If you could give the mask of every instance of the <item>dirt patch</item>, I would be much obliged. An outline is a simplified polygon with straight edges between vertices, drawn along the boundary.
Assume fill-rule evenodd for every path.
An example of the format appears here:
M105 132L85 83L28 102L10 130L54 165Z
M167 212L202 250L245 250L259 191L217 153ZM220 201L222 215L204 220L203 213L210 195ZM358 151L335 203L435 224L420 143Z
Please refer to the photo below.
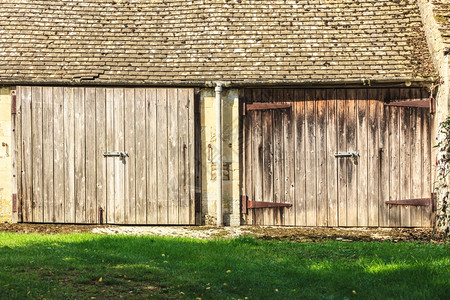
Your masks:
M93 233L102 234L145 235L181 237L186 237L204 239L227 238L235 238L241 236L250 236L261 239L268 240L287 240L297 242L316 242L330 240L335 240L347 242L356 241L391 241L395 242L406 241L415 241L429 243L435 243L446 244L450 243L450 239L442 234L436 232L432 229L384 228L329 228L321 227L317 228L307 227L272 227L252 226L230 227L192 226L124 226L102 225L81 225L59 224L14 224L4 223L0 225L0 232L30 233L47 234L59 234L89 232Z

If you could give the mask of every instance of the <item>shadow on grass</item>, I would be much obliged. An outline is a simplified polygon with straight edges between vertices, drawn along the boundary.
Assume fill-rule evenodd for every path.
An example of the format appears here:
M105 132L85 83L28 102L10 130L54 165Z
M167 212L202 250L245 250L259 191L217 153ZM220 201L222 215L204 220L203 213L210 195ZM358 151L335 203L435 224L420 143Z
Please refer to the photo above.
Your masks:
M203 241L187 239L79 234L42 236L36 235L0 234L0 293L6 298L109 298L142 298L146 297L159 298L246 299L271 299L316 298L360 298L367 299L396 298L443 299L450 294L450 247L442 245L407 243L351 243L335 242L313 243L267 242L244 237L232 240Z

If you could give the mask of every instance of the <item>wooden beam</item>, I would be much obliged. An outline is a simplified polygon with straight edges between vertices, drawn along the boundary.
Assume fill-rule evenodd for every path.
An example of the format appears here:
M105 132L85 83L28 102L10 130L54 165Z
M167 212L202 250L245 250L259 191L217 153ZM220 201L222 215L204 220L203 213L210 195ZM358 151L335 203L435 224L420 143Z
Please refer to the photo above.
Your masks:
M245 106L245 110L248 111L263 110L280 109L284 109L291 108L291 104L281 103L275 103L257 102L253 102L255 103L247 104Z

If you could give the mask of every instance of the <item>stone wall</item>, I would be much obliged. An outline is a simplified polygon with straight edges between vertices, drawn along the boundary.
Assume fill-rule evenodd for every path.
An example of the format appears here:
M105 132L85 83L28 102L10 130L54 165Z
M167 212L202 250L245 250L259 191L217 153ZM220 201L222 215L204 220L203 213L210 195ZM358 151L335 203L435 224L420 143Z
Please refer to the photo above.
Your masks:
M449 116L450 99L449 56L446 47L446 42L443 38L443 26L438 22L439 18L436 15L436 10L432 0L418 0L422 19L428 44L432 57L432 59L439 76L438 82L431 88L436 88L436 113L433 119L432 140L432 146L436 145L439 141L443 141L450 138L439 133L439 124L445 120ZM449 224L448 219L443 222L439 219L450 215L450 203L448 203L448 190L449 182L440 182L439 178L435 178L434 186L440 186L441 188L437 190L437 224ZM432 160L434 163L436 157L441 157L447 153L438 153L438 149L433 147ZM441 164L433 168L433 175L440 173ZM450 228L442 228L448 231Z
M11 104L10 90L7 88L1 88L0 91L0 222L12 222L12 188L12 181L11 176L12 172L11 157Z
M240 193L239 162L239 91L236 89L228 89L224 88L222 96L223 104L223 117L222 121L223 127L223 161L224 165L223 176L223 217L224 225L230 225L235 226L240 225L239 198ZM216 225L217 200L216 161L217 156L216 145L216 118L215 95L214 89L206 89L201 92L200 106L201 122L201 149L202 171L202 224L211 225Z

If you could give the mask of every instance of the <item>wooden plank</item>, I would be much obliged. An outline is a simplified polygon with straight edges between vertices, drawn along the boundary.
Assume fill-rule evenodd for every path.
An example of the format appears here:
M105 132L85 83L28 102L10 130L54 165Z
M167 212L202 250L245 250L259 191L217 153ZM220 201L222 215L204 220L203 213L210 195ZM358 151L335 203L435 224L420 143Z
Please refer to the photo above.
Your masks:
M54 160L53 153L54 155L53 147L54 143L53 126L54 126L53 119L53 87L42 87L42 94L43 101L42 112L42 139L43 143L42 147L43 155L43 207L43 222L47 223L54 222L54 193L53 166Z
M167 89L157 88L157 129L156 133L157 139L157 178L158 194L158 224L168 224L168 155L167 151L168 145L168 119L167 112L168 114L167 99Z
M192 225L196 224L195 212L196 212L195 206L196 206L195 202L196 192L201 190L199 183L200 179L196 180L196 169L200 169L196 164L196 159L197 155L196 151L201 149L195 144L197 143L196 136L196 130L199 130L200 122L199 116L195 114L196 110L196 104L197 106L196 99L194 93L194 89L190 88L188 94L189 98L188 102L189 106L188 121L189 122L188 126L189 146L188 144L189 156L189 181L190 191L189 196L190 218L190 224Z
M306 226L306 192L305 194L306 186L306 167L305 154L306 134L305 123L306 125L305 114L305 92L302 88L298 90L295 90L295 126L295 178L295 204L294 202L296 219L296 226Z
M146 96L145 89L139 88L135 90L135 121L136 130L135 134L136 142L136 182L136 224L146 224L146 189L147 185L146 172L146 162L147 158L146 153Z
M106 223L112 224L115 223L115 196L116 192L115 179L116 175L115 168L115 162L116 158L112 157L107 157L103 159L106 163L106 175L107 173L106 182L106 206L105 217ZM114 126L115 122L114 115L114 88L107 88L105 97L106 111L106 149L103 151L117 151L115 143L116 138L115 133Z
M369 117L369 110L368 93L367 89L358 89L357 92L357 134L357 145L356 150L359 152L360 156L358 160L357 171L357 225L361 227L365 227L369 225L369 216L368 193L368 179L369 173L368 164L369 158L368 152L370 147L368 143L369 129L368 121Z
M95 149L96 173L96 188L97 210L99 209L103 210L102 219L97 219L98 223L102 222L102 223L106 222L107 206L107 175L112 176L107 173L107 159L103 157L103 153L108 150L106 141L107 135L106 116L107 112L106 101L106 88L96 88L95 111L96 118L95 119L96 145Z
M146 89L146 139L147 167L146 165L147 173L147 213L147 224L158 224L158 184L157 161L157 146L160 142L157 138L157 132L162 124L157 123L158 119L157 110L157 98L156 89Z
M114 223L119 224L124 224L125 204L125 166L127 159L121 160L116 157L114 158L115 188L115 198L114 202L115 210L115 214ZM124 112L124 88L114 88L114 150L112 151L125 151L125 134L124 129L125 125Z
M188 147L190 138L189 133L189 126L188 119L189 121L190 89L178 89L178 111L177 122L179 130L178 133L178 149L177 149L179 158L178 161L178 182L179 204L178 202L179 210L179 224L191 224L189 194L190 196L189 175L189 151ZM194 212L193 217L195 216L195 209ZM194 104L192 100L192 105Z
M124 170L124 224L136 224L136 178L135 180L136 172L136 137L135 132L136 128L135 111L135 88L126 88L124 91L124 99L125 113L124 119L125 131L124 150L128 153L129 157L126 158L125 164L123 164Z
M190 145L193 144L193 153L189 152L190 157L193 161L194 166L190 170L190 176L194 178L194 185L190 186L191 193L190 194L190 225L201 225L202 209L201 201L202 199L202 158L201 149L202 145L201 132L200 103L200 90L189 89L189 108L190 114L193 118L193 120L190 119L189 134L194 137L190 141Z
M316 147L316 114L317 108L315 98L315 90L311 89L305 89L305 119L306 123L305 130L305 138L306 142L305 155L306 181L306 226L317 226L317 184Z
M53 222L64 223L65 186L64 179L64 89L61 87L54 87L53 90L53 136L54 143L53 154L53 177L54 199L54 215Z
M378 105L379 103L377 99L378 95L377 89L373 88L368 90L368 96L367 94L368 103L368 163L367 174L368 178L367 182L368 188L368 226L379 226L378 218L379 206L379 200L378 189L380 177L378 176L379 160L381 159L379 150L380 146L379 141L379 112Z
M169 88L167 92L167 97L168 109L167 116L168 132L167 143L168 147L167 151L168 165L167 164L168 172L167 174L168 178L167 186L168 190L168 224L178 224L179 212L178 213L179 203L179 162L178 127L179 129L178 118L179 101L178 96L178 89L174 88ZM185 130L187 128L182 127L181 130Z
M327 89L317 89L315 97L316 107L316 127L315 131L316 135L316 176L316 199L317 211L316 215L317 221L317 226L328 226L328 209L327 180L328 182L327 173L328 162L327 149ZM331 159L336 160L332 156Z
M356 165L349 159L344 159L347 165L346 181L347 185L347 226L357 226L358 224L357 220L358 216L358 180L357 182L358 165ZM346 125L347 151L350 152L358 151L357 147L358 143L357 128L357 90L353 89L348 89L346 92L347 97L345 104L347 113L346 116L347 121Z
M22 134L22 180L23 206L22 210L24 222L32 222L32 186L33 181L32 172L32 161L33 163L32 154L32 113L31 115L32 96L31 87L20 87L20 95L22 106L22 124L21 128Z
M41 87L32 87L32 154L33 152L32 160L33 179L32 198L33 198L32 207L33 222L44 222L43 209L43 157L42 140L43 136L42 111L43 100L42 89Z
M399 117L401 108L395 107L390 107L389 122L389 144L390 152L389 150L390 166L390 187L389 200L399 200L400 194L400 157L400 123ZM392 205L389 205L389 227L397 227L401 225L400 207ZM391 100L394 101L400 97L399 90L398 88L393 88L389 90Z
M432 190L432 177L431 146L431 122L430 115L426 109L422 109L422 118L423 122L422 128L423 154L423 162L422 160L423 168L423 185L422 190L424 198L430 197ZM422 227L429 227L433 225L432 214L431 207L422 207ZM422 96L424 97L428 96L428 92L422 91Z
M411 199L411 153L411 144L410 131L412 110L416 110L418 108L401 107L399 110L400 134L400 147L399 160L400 183L399 198L394 200L405 199ZM402 206L400 209L400 227L411 227L411 207L407 206ZM411 97L409 88L403 88L399 90L401 99L410 99Z
M74 176L75 182L75 223L86 223L86 164L86 144L85 111L85 101L84 88L74 88L74 103L75 125L74 134L75 132L75 172Z
M327 118L326 122L327 132L326 136L327 140L327 152L324 154L328 157L326 163L327 169L327 191L328 207L327 226L338 226L338 178L337 160L334 156L335 152L337 152L337 112L336 89L327 89Z
M246 111L263 110L270 110L287 109L291 108L291 104L281 103L263 103L265 102L260 103L256 102L256 103L245 104L247 105L245 107ZM282 93L284 89L274 89L273 93ZM264 89L265 92L269 89Z
M262 146L263 150L263 184L262 188L263 192L263 201L268 202L273 202L273 193L274 189L273 182L273 135L272 131L273 127L273 111L269 110L267 111L262 111L262 128L263 142ZM274 209L269 208L262 209L264 215L263 218L264 225L274 225ZM262 96L263 101L273 101L273 93L272 89L262 89L261 98Z
M86 194L86 223L97 223L98 221L97 189L97 180L96 176L97 171L96 166L97 155L96 146L96 88L85 88L85 121L86 125L85 130L86 138L85 152ZM103 160L101 156L98 159Z
M377 171L379 180L379 221L379 226L385 227L389 227L389 207L384 203L389 200L390 182L390 156L389 131L390 109L382 104L390 97L388 89L378 89L378 106L379 120L378 124L379 132L379 158Z
M423 134L422 125L422 113L426 110L420 109L413 109L411 113L410 133L411 143L411 198L417 198L423 196L422 189L423 174L422 172L423 168L422 159L422 132ZM411 212L411 227L422 227L422 207L415 206L410 208ZM416 98L421 98L421 89L411 89L411 97Z
M254 195L254 201L263 201L264 197L263 196L263 146L262 116L262 111L256 111L251 113L251 116L254 128L253 129L253 150L252 157L253 155L254 178L254 190L252 194ZM254 210L254 225L264 225L264 212L261 208L261 210ZM252 98L257 99L261 97L261 90L255 88L252 93Z
M284 203L284 156L284 144L283 133L282 120L283 114L286 114L286 112L281 110L275 110L272 112L273 120L273 135L273 163L272 161L273 169L273 201L277 203ZM274 217L273 224L276 225L282 225L282 214L286 210L278 208L272 209ZM273 97L277 104L284 100L284 96L283 89L275 89L273 92Z
M253 180L254 175L253 160L253 138L252 140L253 132L253 114L246 114L243 119L244 150L245 156L244 160L245 192L242 194L247 196L251 199L255 199L253 194L255 184ZM244 217L247 225L253 225L253 218L254 210L249 210L247 215ZM251 101L252 97L252 89L244 89L244 102Z
M284 208L284 225L293 226L295 225L295 213L296 209L295 192L295 141L294 132L295 122L293 109L285 112L282 116L282 131L284 147L283 149L284 155L284 203L289 203L293 205L291 208ZM294 107L295 90L291 89L286 89L284 96L284 101L291 104Z
M346 189L347 181L347 163L345 159L337 158L338 176L338 184L337 188L338 192L338 226L347 226L347 187ZM346 91L343 89L339 89L336 91L337 105L337 133L338 131L337 140L337 152L347 152L347 132L346 127L347 115L345 99L346 99Z
M23 222L23 206L24 202L22 185L23 179L22 173L23 169L22 162L22 93L23 87L16 87L16 114L13 115L13 122L14 156L14 169L15 171L13 179L13 189L17 189L12 193L16 192L17 194L18 207L17 222Z

